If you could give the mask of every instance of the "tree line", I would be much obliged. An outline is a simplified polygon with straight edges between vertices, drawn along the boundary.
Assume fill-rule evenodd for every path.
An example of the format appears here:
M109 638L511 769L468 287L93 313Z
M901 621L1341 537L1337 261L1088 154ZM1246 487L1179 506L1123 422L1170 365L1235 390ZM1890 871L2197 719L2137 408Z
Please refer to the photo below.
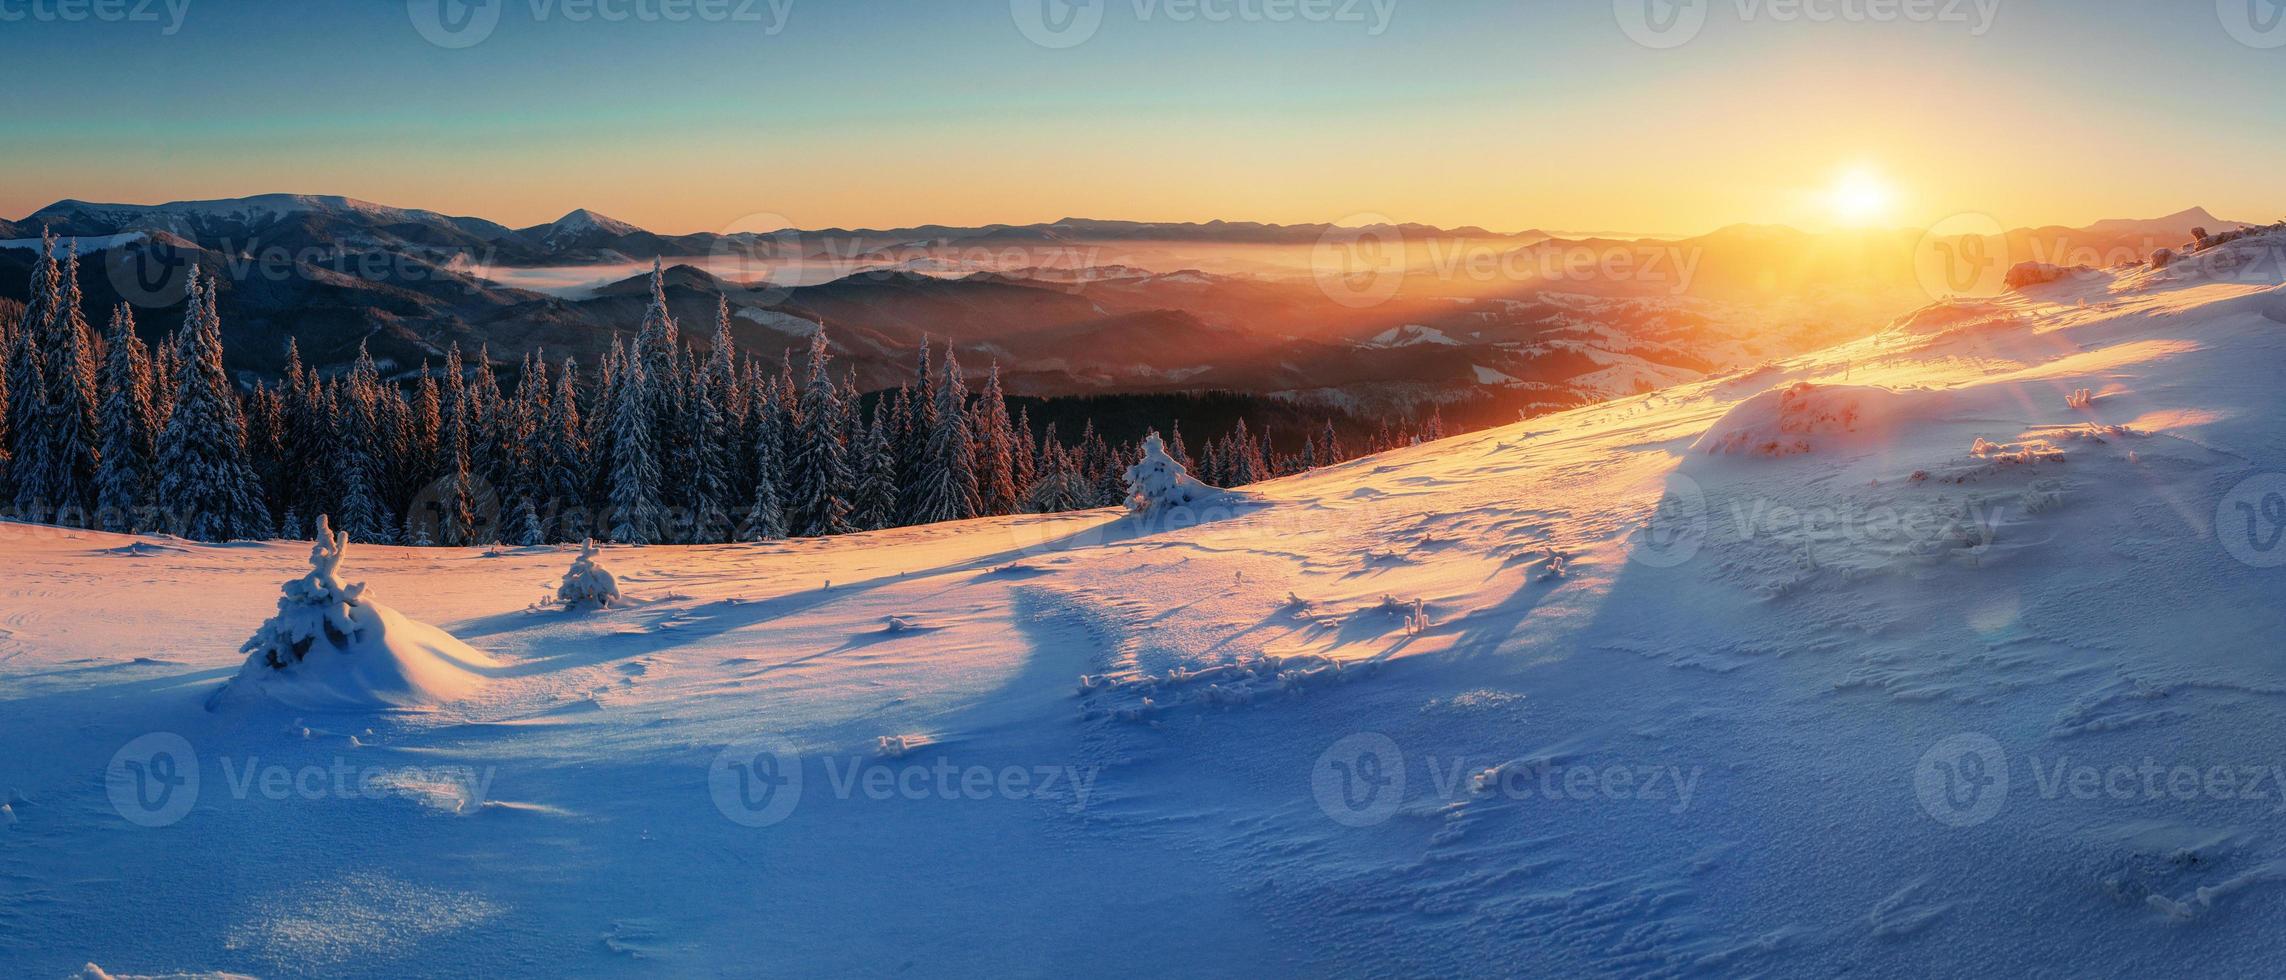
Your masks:
M1125 471L1141 454L1140 442L1112 443L1088 419L1077 434L1034 429L1025 409L1011 417L996 364L973 392L953 351L920 347L910 381L866 398L849 371L836 378L824 327L816 329L799 370L789 350L772 369L734 349L728 301L719 301L711 344L694 347L668 310L662 278L654 269L651 301L633 338L616 338L593 369L529 354L506 387L483 349L470 361L453 344L437 372L424 363L409 383L387 379L364 349L346 371L328 375L305 365L290 340L284 377L240 388L225 371L216 281L193 275L182 324L166 341L146 345L124 303L99 334L82 314L76 248L59 260L52 238L33 267L29 301L17 317L0 316L0 495L17 519L120 532L163 532L203 541L306 536L321 514L356 541L421 545L540 544L598 538L627 544L753 541L819 536L1003 514L1068 511L1126 503ZM1191 455L1176 422L1167 451L1206 483L1235 487L1348 459L1330 420L1284 453L1241 421ZM1439 435L1433 415L1420 436Z

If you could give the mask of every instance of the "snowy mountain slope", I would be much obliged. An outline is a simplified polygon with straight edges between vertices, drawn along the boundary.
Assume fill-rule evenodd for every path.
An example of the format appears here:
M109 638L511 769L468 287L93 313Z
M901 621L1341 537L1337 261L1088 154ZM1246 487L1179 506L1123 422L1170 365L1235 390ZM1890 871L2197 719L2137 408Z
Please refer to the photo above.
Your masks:
M573 557L563 550L353 550L343 571L502 664L477 691L427 712L323 714L203 706L308 550L302 543L222 546L10 527L0 601L0 973L54 976L91 959L111 970L392 975L478 972L1411 974L2262 974L2274 968L2286 892L2286 668L2274 655L2286 608L2286 416L2275 390L2286 369L2286 235L2162 271L2121 271L1923 312L1874 337L1818 354L1278 480L1192 524L1148 527L1107 512L991 520L766 546L604 550L630 605L578 614L538 605ZM155 732L178 737L201 780L192 805L157 799Z

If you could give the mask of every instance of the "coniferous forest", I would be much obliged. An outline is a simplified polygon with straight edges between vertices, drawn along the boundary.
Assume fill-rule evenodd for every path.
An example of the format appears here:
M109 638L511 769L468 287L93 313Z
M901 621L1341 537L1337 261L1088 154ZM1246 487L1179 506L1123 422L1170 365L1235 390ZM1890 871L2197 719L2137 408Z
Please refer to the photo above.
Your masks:
M996 364L975 384L951 350L918 349L910 381L885 391L859 393L851 373L836 374L824 327L810 337L806 356L768 363L735 350L726 301L703 342L671 317L656 269L650 305L632 337L617 338L596 365L527 355L505 385L487 352L446 348L440 363L389 378L364 350L346 372L309 368L289 341L283 377L242 385L223 369L223 326L216 282L193 278L181 325L157 344L141 339L132 307L117 306L98 330L83 311L76 248L48 239L33 267L29 304L0 308L0 505L12 519L120 532L160 532L203 541L308 536L321 514L353 541L407 545L543 544L595 538L626 544L768 541L1018 513L1066 511L1126 504L1125 470L1140 456L1142 440L1111 442L1087 418L1073 431L1036 425L1003 391ZM1241 418L1224 434L1193 445L1176 422L1165 440L1171 456L1208 484L1234 488L1443 433L1433 414L1416 434L1389 432L1346 447L1330 420L1280 450Z

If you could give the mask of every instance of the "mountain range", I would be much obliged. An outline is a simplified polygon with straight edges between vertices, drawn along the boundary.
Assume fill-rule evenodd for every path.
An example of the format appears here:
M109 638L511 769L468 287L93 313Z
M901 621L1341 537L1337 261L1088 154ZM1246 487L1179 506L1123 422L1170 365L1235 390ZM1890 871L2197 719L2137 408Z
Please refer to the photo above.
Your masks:
M696 347L710 343L718 299L729 304L740 349L774 360L825 324L836 353L868 389L904 381L923 337L951 343L974 373L997 362L1012 392L1040 397L1217 390L1365 413L1412 413L1433 402L1486 422L1600 399L1787 356L1868 332L1940 292L1996 290L2001 270L2015 261L2117 265L2206 230L2241 227L2195 208L2157 219L2107 220L2083 228L1975 229L1937 241L1922 231L1807 232L1780 226L1737 225L1685 239L1582 238L1406 224L1157 223L1077 219L1035 224L666 235L584 209L530 228L327 195L272 195L143 206L63 200L1 227L0 296L23 298L37 237L44 231L76 240L87 254L80 278L93 317L124 301L153 338L177 324L186 269L219 276L230 366L255 377L277 371L289 336L316 365L341 367L365 344L392 370L411 371L456 343L508 365L535 349L592 363L617 333L634 330L649 299L648 265L664 262L667 300ZM574 288L531 288L523 283L569 274L588 281ZM1931 274L1929 256L1948 257L1975 275Z

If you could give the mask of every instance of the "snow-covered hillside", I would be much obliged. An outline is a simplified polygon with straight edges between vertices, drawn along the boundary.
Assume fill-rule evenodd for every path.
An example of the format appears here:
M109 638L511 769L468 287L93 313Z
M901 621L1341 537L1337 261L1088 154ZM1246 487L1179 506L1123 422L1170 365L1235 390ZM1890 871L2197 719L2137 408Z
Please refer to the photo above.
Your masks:
M400 711L313 713L259 698L210 701L311 551L306 542L214 546L5 525L0 625L0 975L53 977L92 961L115 973L861 975L1576 975L2259 975L2276 971L2286 892L2286 439L2286 235L2246 238L2160 270L2123 270L1920 311L1877 336L1817 355L1309 472L1170 524L1101 512L988 520L776 545L602 550L624 602L569 611L552 603L573 549L350 549L338 572L484 656L458 696Z

